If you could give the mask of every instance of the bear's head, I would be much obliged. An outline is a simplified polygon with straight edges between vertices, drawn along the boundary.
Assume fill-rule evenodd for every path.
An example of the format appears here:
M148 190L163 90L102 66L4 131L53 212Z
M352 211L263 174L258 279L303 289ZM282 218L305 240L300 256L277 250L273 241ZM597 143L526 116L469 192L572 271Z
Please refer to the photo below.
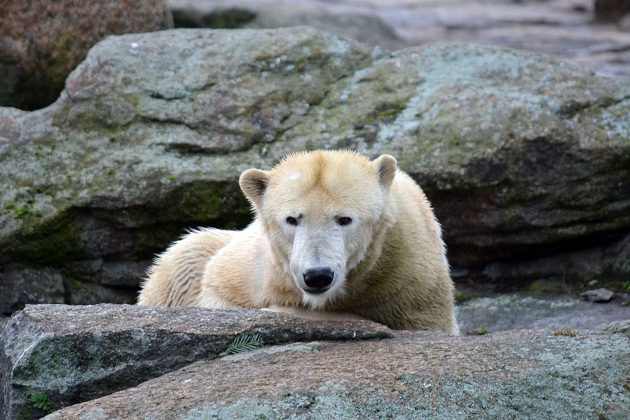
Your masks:
M347 289L348 273L370 258L371 253L380 252L380 243L376 251L372 245L375 237L379 237L392 224L390 206L390 189L397 172L397 162L392 156L383 155L372 161L352 151L317 151L289 155L270 171L254 169L246 170L240 177L240 187L253 206L257 218L261 223L274 255L282 264L285 271L291 274L295 284L301 290L304 303L314 308L322 308L329 302L344 295Z

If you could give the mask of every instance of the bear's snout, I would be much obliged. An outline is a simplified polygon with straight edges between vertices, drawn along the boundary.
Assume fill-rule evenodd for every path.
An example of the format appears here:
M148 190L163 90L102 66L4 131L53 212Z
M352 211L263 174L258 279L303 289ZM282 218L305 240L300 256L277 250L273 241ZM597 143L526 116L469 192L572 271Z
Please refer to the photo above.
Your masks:
M334 279L334 272L329 268L316 268L307 270L303 275L304 283L309 289L304 291L316 294L323 293L328 290Z

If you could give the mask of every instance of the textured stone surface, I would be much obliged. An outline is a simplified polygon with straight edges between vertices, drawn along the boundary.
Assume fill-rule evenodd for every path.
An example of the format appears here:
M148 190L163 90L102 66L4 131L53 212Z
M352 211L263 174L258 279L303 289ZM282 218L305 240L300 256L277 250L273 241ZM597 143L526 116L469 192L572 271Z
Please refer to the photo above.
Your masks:
M605 328L605 332L606 331L614 333L622 333L626 335L630 336L630 319L627 320L614 322Z
M630 3L624 0L594 0L594 10L595 16L598 21L609 22L617 22L628 13L630 13Z
M187 229L198 226L243 227L249 220L249 208L236 183L241 171L251 167L268 168L292 150L352 148L371 156L391 153L426 191L443 226L451 263L474 279L482 277L504 282L508 286L549 276L578 281L625 281L630 273L630 119L630 80L597 77L588 71L535 54L479 45L438 44L391 53L304 27L273 30L179 30L111 37L97 45L67 81L65 92L53 106L32 113L0 107L0 224L0 288L7 288L19 274L46 283L62 282L64 303L133 302L141 274L152 258ZM2 311L14 311L29 302L58 302L57 288L49 294L31 298L21 291L0 297Z
M279 0L246 0L235 3L230 0L169 0L177 27L228 27L271 28L298 25L309 25L342 36L391 49L448 41L457 41L510 47L549 54L561 59L582 64L604 75L630 76L630 27L627 22L630 15L620 21L628 6L625 0L606 0L602 2L617 3L617 8L605 18L603 13L597 13L594 9L600 1L586 0L451 0L446 1L424 0L341 0L335 1L303 0L287 2ZM604 17L599 23L597 17Z
M621 334L599 334L571 336L554 336L548 330L501 333L475 337L451 337L437 333L399 333L391 340L339 343L315 342L265 348L248 353L198 363L149 381L130 389L92 401L63 409L47 418L54 419L77 418L179 419L284 418L328 418L345 419L368 418L593 418L602 417L620 419L630 416L630 394L626 380L630 374L630 338Z
M33 0L3 1L0 5L0 51L0 85L0 106L9 106L24 109L37 109L51 104L59 96L68 75L85 57L90 48L97 42L112 34L147 32L172 28L172 17L165 0L130 1L126 0L90 2L71 0L51 1Z
M580 294L580 297L590 302L599 302L603 303L608 302L613 298L614 294L612 291L604 288L598 288L600 289L589 290Z
M365 2L342 2L298 1L287 2L246 0L235 3L230 1L216 0L207 1L189 0L170 0L169 4L172 10L175 26L186 28L239 28L262 29L296 26L311 26L323 31L362 42L394 49L403 47L405 42L396 35L394 27Z
M300 320L288 315L254 310L206 310L194 308L158 308L118 305L74 306L58 305L38 305L29 307L13 316L0 336L0 381L3 394L0 400L0 417L5 418L28 418L44 414L34 408L30 398L37 393L44 393L56 408L92 399L133 386L196 361L215 358L238 336L244 334L259 334L268 345L300 341L323 340L359 340L391 337L392 333L386 327L367 321L351 321L329 322Z
M602 304L581 301L575 297L561 294L549 293L512 293L471 299L458 305L456 309L461 332L465 334L474 334L484 330L492 333L500 331L534 329L562 330L567 329L585 331L601 330L614 322L630 319L630 307L627 302Z

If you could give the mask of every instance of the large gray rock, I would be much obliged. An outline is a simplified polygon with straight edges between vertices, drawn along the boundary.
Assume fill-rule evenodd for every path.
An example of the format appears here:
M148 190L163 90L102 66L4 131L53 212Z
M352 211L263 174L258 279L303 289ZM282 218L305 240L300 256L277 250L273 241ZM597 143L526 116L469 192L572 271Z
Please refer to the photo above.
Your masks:
M603 15L598 9L597 3L617 3L616 8L610 8L609 21L619 21L629 6L626 0L451 0L447 1L421 0L338 0L334 1L308 0L242 0L237 4L230 0L169 0L176 27L274 28L301 25L313 26L337 35L393 49L438 42L455 41L504 46L549 54L568 61L581 63L603 75L630 76L630 36L627 23L611 24L606 25L596 22L596 18Z
M345 419L368 418L554 418L562 419L603 417L622 420L630 415L630 396L627 389L627 379L630 374L630 337L621 334L555 335L546 330L501 333L474 337L450 337L442 333L416 332L397 332L392 340L349 342L309 342L267 347L250 352L194 364L131 388L96 400L65 408L47 417L51 419L81 418L140 419L325 418Z
M600 331L612 323L630 319L630 306L627 302L603 304L599 303L585 302L575 297L563 294L549 293L531 293L524 292L494 295L473 298L457 305L456 311L461 333L476 334L483 332L494 332L514 330L537 329L589 331Z
M112 37L98 44L68 79L62 96L51 107L31 113L0 107L0 251L0 289L13 289L17 278L36 279L38 284L61 285L36 296L15 292L0 295L0 310L6 314L32 302L56 302L62 294L66 303L133 302L138 282L154 253L159 252L187 228L203 225L238 228L249 222L249 209L236 181L242 169L269 166L291 151L320 148L352 148L372 156L389 152L425 189L443 226L452 264L466 268L470 277L485 276L507 284L550 276L574 280L623 280L629 277L630 198L630 80L597 77L588 71L535 54L479 45L439 44L391 53L303 27L274 30L180 30Z
M408 46L403 39L396 35L396 28L379 13L381 8L360 2L350 2L340 1L332 2L310 1L293 1L289 3L275 0L246 0L235 3L229 0L169 0L175 26L183 28L210 28L214 29L229 28L265 29L298 26L311 26L338 36L392 49L396 49Z
M0 391L0 417L8 419L36 418L46 414L35 408L31 400L34 395L45 394L48 401L56 408L92 399L133 386L196 361L217 358L237 336L258 334L269 345L299 341L324 340L361 340L393 337L391 331L383 326L367 321L322 322L297 319L292 316L255 310L208 310L193 308L158 308L118 305L76 306L54 305L30 306L14 315L0 335Z
M0 336L1 414L4 418L37 418L47 413L35 408L34 395L49 410L60 410L48 418L123 418L128 419L161 418L285 418L292 415L301 418L378 418L393 417L506 418L522 416L565 418L589 418L604 415L608 418L625 418L629 414L630 396L625 388L630 369L630 338L622 322L610 326L610 333L563 330L516 331L478 336L450 336L444 333L393 331L369 321L313 322L282 314L253 310L207 310L195 308L164 308L117 305L76 306L35 305L15 314ZM259 333L266 343L261 349L220 355L236 337Z

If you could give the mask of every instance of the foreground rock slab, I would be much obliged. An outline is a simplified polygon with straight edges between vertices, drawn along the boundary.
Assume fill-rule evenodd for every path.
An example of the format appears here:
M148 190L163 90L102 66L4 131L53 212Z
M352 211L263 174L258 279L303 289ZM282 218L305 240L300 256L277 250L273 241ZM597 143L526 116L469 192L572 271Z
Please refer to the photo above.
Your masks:
M61 410L46 418L55 419L93 418L106 419L139 419L326 418L345 419L368 418L595 418L627 418L630 413L630 397L627 382L630 372L630 337L620 334L597 334L585 336L554 336L549 330L509 332L473 337L456 337L430 332L398 332L392 340L350 342L314 342L264 348L248 353L198 363L109 396Z
M28 306L11 318L0 336L0 388L3 393L0 403L0 418L8 419L40 417L47 413L35 408L32 399L34 395L43 395L55 408L93 399L137 384L200 360L216 358L238 336L245 334L259 334L266 344L274 344L318 340L354 340L392 337L391 331L384 326L366 321L323 322L303 320L287 315L255 310L207 310L195 308L156 308L121 305L72 306L60 305Z

